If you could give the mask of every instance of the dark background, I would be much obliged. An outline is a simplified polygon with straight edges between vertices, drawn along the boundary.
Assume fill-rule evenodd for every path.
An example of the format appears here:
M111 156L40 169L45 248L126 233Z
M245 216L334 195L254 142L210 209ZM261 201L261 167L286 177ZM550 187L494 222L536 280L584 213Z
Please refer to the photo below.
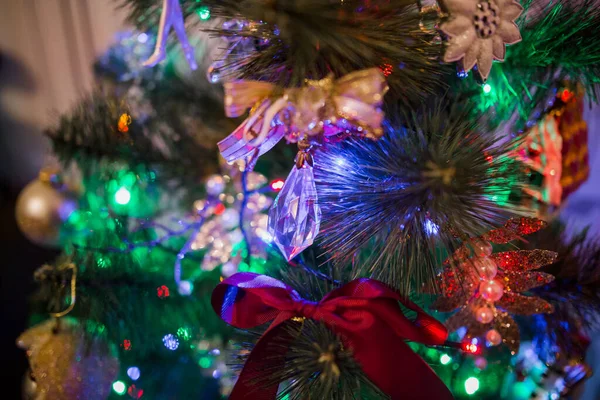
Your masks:
M2 297L2 320L0 332L2 340L1 344L2 374L5 381L1 392L11 394L7 399L18 399L22 378L27 369L27 362L24 351L16 347L15 342L17 336L27 327L28 309L28 298L35 288L32 277L35 269L43 263L51 260L59 252L41 248L31 243L19 232L14 215L14 207L19 188L12 188L3 184L0 188L0 245L2 264L0 268L0 281Z
M44 146L42 135L30 123L21 120L10 113L4 103L0 101L0 261L0 290L2 297L2 318L0 323L2 372L2 398L19 399L22 378L28 368L25 352L16 347L16 339L28 324L28 299L36 288L33 282L33 271L45 262L51 261L59 251L39 247L28 241L21 233L16 224L14 209L17 196L27 180L35 178L34 167L43 161L40 156L39 148ZM0 52L0 96L10 91L23 92L31 92L35 90L34 80L25 67L8 54ZM14 152L15 146L21 147L21 152Z

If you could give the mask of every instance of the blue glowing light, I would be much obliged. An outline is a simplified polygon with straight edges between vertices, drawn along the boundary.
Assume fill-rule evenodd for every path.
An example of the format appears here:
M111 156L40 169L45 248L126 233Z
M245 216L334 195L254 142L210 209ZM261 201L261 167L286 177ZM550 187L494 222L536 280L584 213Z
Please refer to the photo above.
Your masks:
M176 350L179 346L179 341L176 336L172 334L168 334L164 336L162 340L165 347L170 350L172 351Z
M140 33L137 38L138 42L142 43L146 43L147 42L149 37L148 36L146 33Z
M433 236L438 234L439 230L439 226L435 224L435 223L428 219L427 219L424 224L424 228L427 235L429 236Z
M131 380L136 381L140 376L140 369L137 367L133 366L127 369L127 374Z
M336 165L340 167L344 167L346 164L346 160L344 158L340 157L336 157L334 162L335 162Z
M179 283L178 288L178 293L183 296L188 296L192 293L193 289L193 285L191 281L184 280Z

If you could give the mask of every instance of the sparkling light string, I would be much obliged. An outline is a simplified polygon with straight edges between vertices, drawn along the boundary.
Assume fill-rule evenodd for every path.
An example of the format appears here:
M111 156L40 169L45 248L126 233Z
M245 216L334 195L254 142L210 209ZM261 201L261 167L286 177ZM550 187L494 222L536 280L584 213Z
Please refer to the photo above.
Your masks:
M195 250L194 243L201 231L208 219L219 214L214 214L214 208L224 204L219 198L220 195L209 195L202 208L196 211L199 219L191 222L178 219L173 220L182 228L173 228L164 223L158 222L154 220L130 218L131 227L125 237L121 236L120 240L126 247L110 246L99 248L74 244L75 248L91 251L126 254L140 248L151 248L159 247L176 255L173 271L174 280L178 287L182 282L182 260L187 257L189 253ZM252 244L245 224L248 217L249 199L256 194L262 195L268 192L277 192L280 187L274 187L273 182L249 191L248 177L250 172L241 167L240 176L241 190L236 197L239 201L239 219L237 226L241 234L246 253L244 258L245 264L250 265L252 250ZM159 237L144 241L134 241L129 238L134 234L151 229L155 230ZM188 239L180 249L171 248L162 245L173 238L189 235ZM203 260L209 255L205 254ZM259 235L261 239L266 240Z
M177 255L176 260L174 266L174 280L179 288L181 281L181 265L182 261L185 257L190 250L191 252L193 241L194 243L195 239L203 225L206 218L205 211L199 220L196 224L190 236L186 242Z

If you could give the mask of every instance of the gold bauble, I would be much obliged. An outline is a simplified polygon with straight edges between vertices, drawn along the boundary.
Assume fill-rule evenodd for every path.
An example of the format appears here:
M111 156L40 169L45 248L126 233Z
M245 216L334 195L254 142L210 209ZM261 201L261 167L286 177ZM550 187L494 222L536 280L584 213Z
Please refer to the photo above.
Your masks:
M87 336L76 320L69 318L63 318L59 320L54 319L46 321L27 330L17 340L17 345L26 350L33 378L36 383L39 397L48 400L104 400L109 396L112 384L117 376L119 369L119 361L115 354L115 348L99 338Z
M39 397L37 382L32 377L31 371L28 370L25 374L22 381L22 385L21 392L23 400L40 400Z
M37 179L26 186L21 192L17 200L15 213L17 223L22 233L30 240L38 245L49 246L58 246L60 243L60 234L62 225L77 206L76 202L67 190L61 189L56 185L45 179Z

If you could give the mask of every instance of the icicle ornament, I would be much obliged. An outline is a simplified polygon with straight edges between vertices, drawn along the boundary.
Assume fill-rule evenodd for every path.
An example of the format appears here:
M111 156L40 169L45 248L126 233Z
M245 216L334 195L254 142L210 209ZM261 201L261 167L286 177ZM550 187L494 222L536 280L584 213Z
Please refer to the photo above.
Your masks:
M296 159L296 163L285 182L283 187L276 198L269 212L268 231L274 242L288 261L292 259L313 243L315 238L319 233L321 217L321 210L319 205L312 164L312 157L309 152L310 148L309 142L305 140L299 143L300 150Z

